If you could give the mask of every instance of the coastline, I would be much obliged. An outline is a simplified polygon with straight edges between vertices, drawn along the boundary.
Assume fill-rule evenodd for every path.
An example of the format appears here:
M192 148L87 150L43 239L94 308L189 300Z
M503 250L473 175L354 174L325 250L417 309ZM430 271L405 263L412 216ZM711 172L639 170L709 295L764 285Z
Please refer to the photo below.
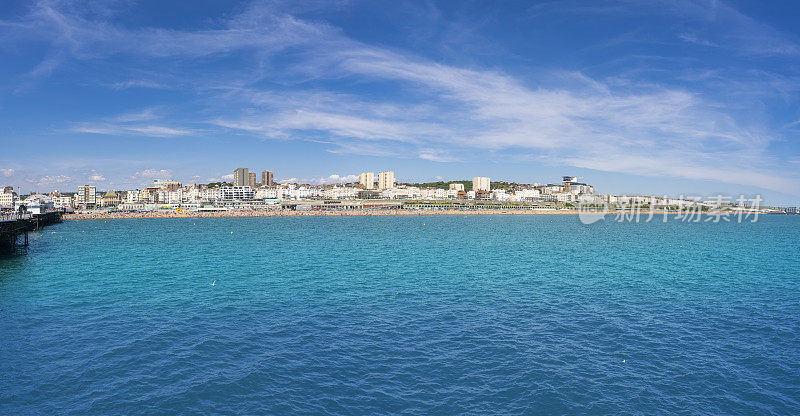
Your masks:
M279 210L244 210L205 212L190 211L186 212L162 211L132 212L81 212L63 215L63 220L114 219L152 219L175 218L213 218L256 217L291 217L348 216L410 216L433 215L564 215L577 215L579 210L513 210L491 209L463 210L423 210L391 209L369 210L349 209L351 210L329 210L307 211Z

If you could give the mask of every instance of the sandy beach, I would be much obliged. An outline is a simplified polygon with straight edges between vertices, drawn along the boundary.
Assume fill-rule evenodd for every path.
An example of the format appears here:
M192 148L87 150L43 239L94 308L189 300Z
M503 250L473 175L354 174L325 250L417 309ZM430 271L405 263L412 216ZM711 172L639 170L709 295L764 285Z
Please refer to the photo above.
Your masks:
M462 210L419 210L397 209L363 210L354 209L350 210L328 210L306 211L280 210L238 210L211 212L183 211L185 212L165 211L125 212L78 212L64 215L62 219L69 220L102 219L130 219L163 218L203 218L226 217L304 217L327 216L399 216L442 215L570 215L578 214L578 210L545 210L497 209Z

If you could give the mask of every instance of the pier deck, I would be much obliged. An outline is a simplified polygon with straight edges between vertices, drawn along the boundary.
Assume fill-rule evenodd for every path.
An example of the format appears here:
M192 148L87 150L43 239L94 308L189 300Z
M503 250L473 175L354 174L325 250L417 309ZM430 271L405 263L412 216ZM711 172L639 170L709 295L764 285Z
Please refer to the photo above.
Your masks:
M28 245L28 232L36 230L51 224L61 222L62 211L52 211L39 214L23 213L14 213L0 214L0 252L6 252L13 251L17 244L18 236L24 235L24 245Z

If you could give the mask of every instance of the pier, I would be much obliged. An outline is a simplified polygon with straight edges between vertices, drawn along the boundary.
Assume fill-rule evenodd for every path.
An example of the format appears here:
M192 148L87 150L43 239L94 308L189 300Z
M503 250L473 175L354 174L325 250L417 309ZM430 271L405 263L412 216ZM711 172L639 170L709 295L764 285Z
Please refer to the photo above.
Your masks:
M14 250L18 244L19 237L24 236L23 245L28 246L28 232L38 230L45 226L62 222L62 211L58 210L36 214L30 213L4 213L0 214L0 252L10 252Z

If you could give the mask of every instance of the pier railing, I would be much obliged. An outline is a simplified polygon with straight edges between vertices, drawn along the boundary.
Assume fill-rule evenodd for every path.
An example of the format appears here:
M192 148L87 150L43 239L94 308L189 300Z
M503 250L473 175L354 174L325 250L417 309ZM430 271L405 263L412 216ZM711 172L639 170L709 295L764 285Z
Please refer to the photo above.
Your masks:
M28 213L0 213L0 221L14 221L31 219L32 218L32 214Z

